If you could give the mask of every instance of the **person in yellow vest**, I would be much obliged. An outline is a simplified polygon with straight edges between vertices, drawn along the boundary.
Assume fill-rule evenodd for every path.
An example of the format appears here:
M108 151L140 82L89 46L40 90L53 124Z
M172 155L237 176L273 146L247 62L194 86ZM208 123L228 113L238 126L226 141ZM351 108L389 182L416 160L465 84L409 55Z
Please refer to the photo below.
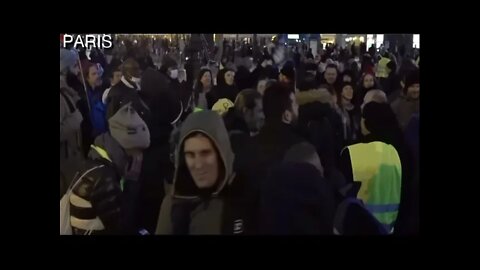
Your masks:
M137 230L134 217L136 208L139 188L138 178L141 172L143 157L143 150L150 146L150 132L144 121L137 112L141 111L144 106L136 100L125 97L111 102L108 106L116 109L108 110L107 114L109 131L98 136L91 147L89 154L89 158L78 172L68 192L70 207L70 219L72 230L72 234L77 235L94 234L135 234ZM119 102L113 106L112 102Z
M385 91L386 86L387 82L387 78L388 78L391 71L391 70L388 65L391 61L389 57L389 53L385 52L378 62L376 66L376 70L375 75L379 82L381 87Z
M402 189L402 184L403 180L406 176L402 161L403 151L402 135L394 114L389 105L385 103L378 103L374 101L366 104L363 108L361 123L361 129L364 136L362 142L357 144L351 145L342 150L340 161L340 167L347 181L353 183L358 190L356 197L364 202L365 206L385 228L389 233L393 233L398 214Z
M389 73L389 68L388 70L387 65L390 61L388 52L385 52L383 56L381 56L381 57L377 64L376 69L376 77L379 78L387 78Z

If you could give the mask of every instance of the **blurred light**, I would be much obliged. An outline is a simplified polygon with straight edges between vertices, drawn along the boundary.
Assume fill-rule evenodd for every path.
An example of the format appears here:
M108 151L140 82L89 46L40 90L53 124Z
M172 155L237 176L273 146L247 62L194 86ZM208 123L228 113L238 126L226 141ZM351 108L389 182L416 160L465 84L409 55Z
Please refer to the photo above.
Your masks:
M139 41L135 40L134 39L134 43L137 43Z
M361 36L359 40L362 42L364 42L364 40L365 40L363 36Z
M189 57L184 58L187 60L189 60Z
M414 34L413 37L413 41L414 47L419 48L420 48L420 35L418 34Z
M382 34L377 34L376 37L376 47L379 48L381 48L379 47L383 44L384 40L384 35Z

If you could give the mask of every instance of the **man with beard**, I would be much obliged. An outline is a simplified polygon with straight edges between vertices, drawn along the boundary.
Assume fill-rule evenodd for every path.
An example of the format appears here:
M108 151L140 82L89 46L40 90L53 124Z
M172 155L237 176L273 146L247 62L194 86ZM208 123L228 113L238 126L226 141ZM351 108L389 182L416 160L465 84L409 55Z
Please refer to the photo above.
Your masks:
M244 157L240 154L238 160L247 160L246 164L237 170L237 173L243 174L249 185L252 191L250 200L255 204L259 204L261 196L260 189L271 168L281 163L284 158L285 153L294 145L306 141L297 134L294 129L298 119L298 110L299 106L296 101L295 94L281 83L276 83L266 89L263 98L263 109L265 117L265 124L260 130L259 134L254 137L251 144L245 145L245 151L241 151L248 156ZM251 224L257 224L255 217L252 217ZM256 230L255 225L251 226L252 231Z

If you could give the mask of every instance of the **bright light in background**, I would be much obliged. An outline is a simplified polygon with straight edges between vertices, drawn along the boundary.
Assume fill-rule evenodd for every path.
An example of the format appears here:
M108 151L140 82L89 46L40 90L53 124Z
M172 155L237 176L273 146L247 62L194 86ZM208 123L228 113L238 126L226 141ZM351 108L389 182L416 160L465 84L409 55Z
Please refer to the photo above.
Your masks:
M376 47L379 48L380 48L380 47L384 42L384 35L382 34L377 34L376 39Z
M372 34L367 34L367 41L366 46L367 44L367 49L371 47L375 42L374 39L374 35Z
M359 38L360 42L364 42L365 40L363 36L362 36Z
M414 34L413 37L413 47L416 48L420 48L420 35L418 34Z
M287 37L289 39L295 39L295 40L299 39L299 34L288 34Z

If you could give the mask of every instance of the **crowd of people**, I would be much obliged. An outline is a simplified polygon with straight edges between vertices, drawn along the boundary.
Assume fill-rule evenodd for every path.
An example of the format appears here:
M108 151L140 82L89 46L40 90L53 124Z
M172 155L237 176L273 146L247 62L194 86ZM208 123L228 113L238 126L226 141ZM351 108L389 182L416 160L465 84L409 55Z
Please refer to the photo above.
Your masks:
M213 73L208 61L197 72L167 53L162 58L161 66L156 66L142 44L130 44L108 57L100 50L92 50L88 58L84 51L60 48L60 174L61 234L159 234L274 234L278 235L305 234L339 235L414 234L419 233L419 62L405 53L371 50L360 55L357 48L327 48L314 57L312 50L300 45L289 49L277 43L275 47L263 50L258 57L242 51L234 58L224 54ZM285 57L274 57L280 50Z

